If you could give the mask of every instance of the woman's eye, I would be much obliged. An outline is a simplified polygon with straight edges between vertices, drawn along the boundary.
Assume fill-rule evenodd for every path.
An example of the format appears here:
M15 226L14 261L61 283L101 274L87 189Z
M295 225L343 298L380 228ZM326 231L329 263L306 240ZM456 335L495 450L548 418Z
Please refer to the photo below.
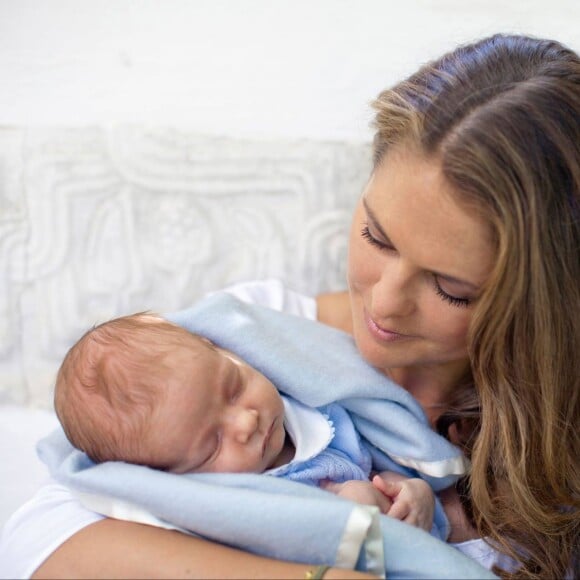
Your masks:
M383 250L394 250L394 248L389 244L384 243L379 240L372 235L368 226L368 224L365 224L361 231L361 235L368 243L377 248Z
M433 277L435 286L435 290L438 296L443 300L454 306L461 307L468 307L471 303L471 299L462 297L453 296L449 294L442 289L436 276Z

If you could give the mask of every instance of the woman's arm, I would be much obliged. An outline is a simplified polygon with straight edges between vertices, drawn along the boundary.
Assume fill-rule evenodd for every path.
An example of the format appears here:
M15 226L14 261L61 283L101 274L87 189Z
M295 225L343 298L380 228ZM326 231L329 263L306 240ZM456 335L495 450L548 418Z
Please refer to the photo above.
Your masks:
M307 571L315 569L316 565L299 564L273 560L243 552L239 550L193 537L174 531L112 519L105 519L88 526L74 535L57 549L36 571L33 578L175 578L202 578L206 579L221 578L289 578L304 579ZM344 578L375 578L370 575L348 570L332 568L324 575L325 580Z

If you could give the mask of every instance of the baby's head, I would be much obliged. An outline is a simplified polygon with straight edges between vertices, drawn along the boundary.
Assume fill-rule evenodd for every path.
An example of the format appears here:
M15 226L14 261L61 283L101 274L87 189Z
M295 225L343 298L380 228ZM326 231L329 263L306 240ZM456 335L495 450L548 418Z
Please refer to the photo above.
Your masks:
M106 322L87 332L68 352L57 375L55 394L55 409L67 436L73 445L87 453L94 461L126 461L174 472L260 472L275 464L284 444L283 405L276 388L260 373L230 353L217 347L205 338L197 336L153 314L141 313Z

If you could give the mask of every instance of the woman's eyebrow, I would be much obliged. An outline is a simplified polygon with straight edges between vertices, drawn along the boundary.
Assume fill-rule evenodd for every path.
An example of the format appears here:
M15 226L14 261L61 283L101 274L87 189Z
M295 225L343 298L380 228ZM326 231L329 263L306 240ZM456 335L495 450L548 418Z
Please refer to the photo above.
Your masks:
M381 236L383 238L383 242L391 246L396 249L395 245L393 243L382 227L372 210L368 204L367 200L364 197L362 200L368 219ZM434 270L430 270L431 273L440 278L451 283L466 286L475 291L477 291L481 288L477 285L462 279L443 273Z

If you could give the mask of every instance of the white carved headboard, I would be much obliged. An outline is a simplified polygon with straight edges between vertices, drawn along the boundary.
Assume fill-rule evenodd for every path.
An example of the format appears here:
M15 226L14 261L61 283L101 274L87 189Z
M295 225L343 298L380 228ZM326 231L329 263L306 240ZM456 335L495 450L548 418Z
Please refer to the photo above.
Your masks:
M370 172L370 147L366 144L305 141L247 141L198 134L164 127L116 126L83 128L1 128L0 137L0 401L49 408L55 373L66 350L89 326L120 314L149 309L164 312L188 306L206 292L242 280L277 277L298 290L311 293L344 288L347 239L352 210Z

